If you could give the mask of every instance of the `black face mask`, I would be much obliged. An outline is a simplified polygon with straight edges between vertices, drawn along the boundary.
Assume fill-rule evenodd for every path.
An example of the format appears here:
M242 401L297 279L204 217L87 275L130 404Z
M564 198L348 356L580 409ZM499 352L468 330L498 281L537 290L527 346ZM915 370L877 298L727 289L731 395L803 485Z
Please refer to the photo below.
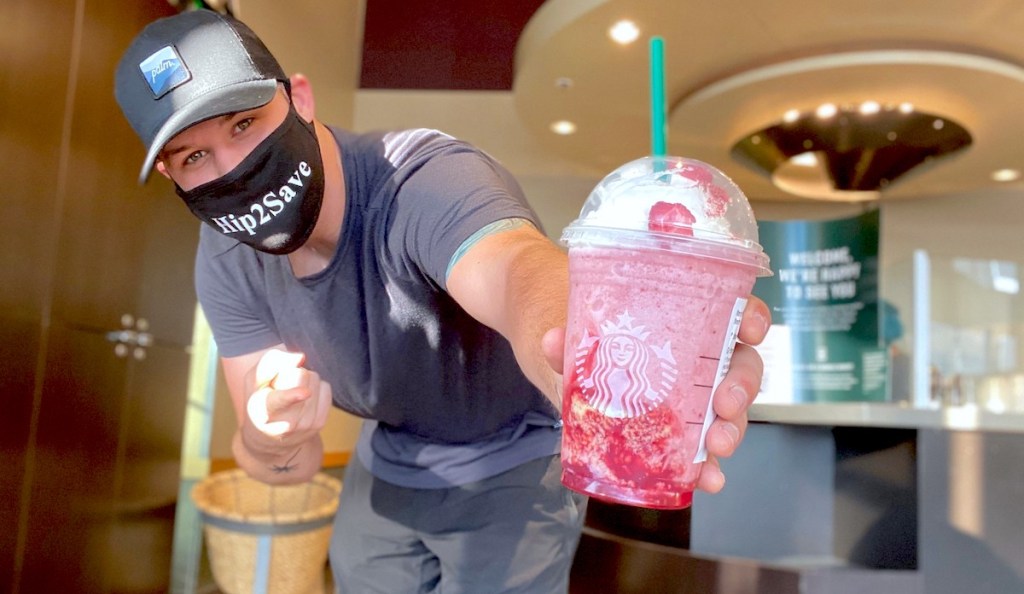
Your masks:
M321 156L313 125L304 120L291 108L283 123L255 148L240 164L222 177L186 191L176 185L176 191L194 215L218 231L260 251L278 255L287 254L299 248L309 237L317 221L324 193L324 175Z

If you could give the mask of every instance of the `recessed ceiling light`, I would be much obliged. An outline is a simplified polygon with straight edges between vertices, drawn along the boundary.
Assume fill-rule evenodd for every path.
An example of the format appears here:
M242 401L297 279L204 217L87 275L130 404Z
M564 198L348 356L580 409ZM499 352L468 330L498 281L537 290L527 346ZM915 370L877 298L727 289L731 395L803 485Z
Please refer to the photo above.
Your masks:
M912 103L907 102L903 102L898 106L899 111L906 114L910 113L914 111L914 107Z
M567 89L571 88L574 84L573 79L568 77L558 77L555 81L555 87L561 89Z
M785 112L783 116L783 121L790 123L795 122L800 116L799 110L795 109L790 109Z
M818 158L814 152L803 152L792 157L788 160L795 165L805 167L813 167L818 165Z
M991 175L991 179L1000 182L1006 182L1015 181L1021 177L1021 173L1019 170L1006 168L1008 169L1001 169L994 171Z
M550 126L550 130L556 134L563 135L572 135L577 129L576 123L566 120L559 120L554 122Z
M868 115L877 113L880 111L881 107L879 103L875 101L865 101L860 105L859 110L861 114Z
M627 45L637 40L640 34L639 29L635 23L629 20L622 20L617 22L609 29L608 34L613 41L622 45Z
M837 105L830 103L826 103L819 106L816 111L816 115L820 118L825 119L833 117L838 111Z

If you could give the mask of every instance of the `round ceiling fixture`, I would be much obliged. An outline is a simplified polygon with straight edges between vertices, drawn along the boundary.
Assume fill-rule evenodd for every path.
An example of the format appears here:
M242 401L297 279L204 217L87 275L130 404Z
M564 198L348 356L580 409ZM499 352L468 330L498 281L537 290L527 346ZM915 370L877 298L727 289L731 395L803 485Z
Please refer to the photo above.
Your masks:
M731 155L738 162L770 178L776 186L789 193L806 197L860 201L878 198L881 192L906 175L966 149L972 142L971 134L960 124L948 118L923 111L901 109L899 105L881 105L874 101L865 101L857 105L838 105L829 103L795 114L791 109L779 121L745 135L731 147Z

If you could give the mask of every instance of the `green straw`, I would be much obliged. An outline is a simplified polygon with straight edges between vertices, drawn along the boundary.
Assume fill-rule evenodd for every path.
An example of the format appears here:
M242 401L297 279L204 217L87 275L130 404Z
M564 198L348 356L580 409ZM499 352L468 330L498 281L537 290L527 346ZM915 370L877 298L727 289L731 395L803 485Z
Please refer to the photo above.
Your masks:
M665 156L667 152L667 138L664 72L664 41L659 35L650 39L649 47L650 53L651 120L652 156Z

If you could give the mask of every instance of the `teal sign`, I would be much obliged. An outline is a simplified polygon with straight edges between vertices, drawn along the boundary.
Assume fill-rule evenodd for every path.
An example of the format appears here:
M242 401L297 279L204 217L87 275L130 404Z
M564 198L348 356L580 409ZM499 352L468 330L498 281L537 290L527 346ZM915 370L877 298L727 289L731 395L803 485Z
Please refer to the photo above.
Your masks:
M760 240L771 261L775 276L758 279L753 292L772 309L773 327L771 331L772 357L766 357L767 374L775 385L784 385L794 402L851 401L877 401L886 399L888 359L884 342L880 336L879 269L880 212L876 209L852 218L823 221L758 222ZM779 373L790 375L780 382Z

